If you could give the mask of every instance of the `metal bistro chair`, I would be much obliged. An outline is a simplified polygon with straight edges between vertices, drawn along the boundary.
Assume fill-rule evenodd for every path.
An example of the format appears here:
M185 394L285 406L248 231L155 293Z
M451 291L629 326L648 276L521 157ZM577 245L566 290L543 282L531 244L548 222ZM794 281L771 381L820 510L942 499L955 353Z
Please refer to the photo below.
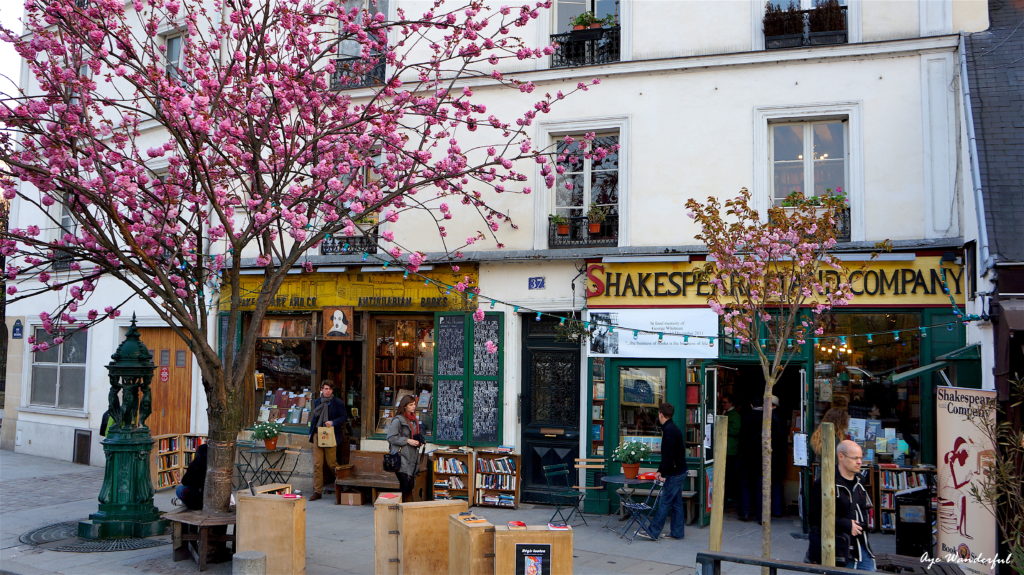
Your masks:
M650 532L651 522L654 513L657 507L664 483L656 480L642 502L623 501L622 506L629 513L629 518L620 536L630 543L634 541L638 534L642 531L652 539L654 535Z
M569 478L570 472L567 464L562 463L542 467L548 487L552 489L551 496L557 506L549 522L553 522L558 518L567 525L571 525L571 520L575 515L587 526L586 520L579 508L584 496L581 492L573 489ZM565 513L565 509L569 509L568 514Z
M266 470L267 481L271 483L288 483L296 468L300 454L299 450L290 448L285 451L284 456L277 465Z

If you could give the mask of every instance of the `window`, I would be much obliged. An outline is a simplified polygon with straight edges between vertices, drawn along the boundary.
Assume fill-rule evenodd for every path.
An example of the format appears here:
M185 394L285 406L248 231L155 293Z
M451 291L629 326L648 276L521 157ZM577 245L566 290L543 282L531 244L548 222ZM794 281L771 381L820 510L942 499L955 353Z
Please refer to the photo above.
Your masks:
M554 4L551 41L555 48L551 63L552 68L581 66L617 62L621 60L622 44L620 33L619 2L615 0L557 0ZM586 13L591 17L578 18Z
M619 0L556 0L553 12L553 32L564 31L571 21L585 12L592 12L597 19L606 21L610 15L615 23L619 21Z
M499 445L502 439L503 399L502 387L503 361L503 313L487 313L481 321L475 321L470 313L443 313L436 317L435 332L436 350L434 366L436 385L434 397L433 442L440 444L469 445Z
M178 33L165 36L165 60L166 58L165 68L168 78L175 80L179 79L182 62L184 38L184 34Z
M557 176L553 216L549 226L549 247L565 247L611 245L618 245L619 193L619 151L612 151L602 160L587 158L580 150L579 142L583 133L572 134L572 141L566 141L564 135L556 144L558 166L564 172ZM609 149L619 144L619 131L599 132L594 140L594 147Z
M776 123L770 126L770 160L772 171L772 201L776 206L791 193L799 192L807 196L816 196L840 189L847 190L847 120L824 120L804 122Z
M54 343L54 337L38 327L35 331L36 342L49 344L47 350L33 352L30 395L29 405L65 409L83 410L85 394L85 368L88 341L86 331L79 330L66 335L61 343Z
M764 49L775 49L823 45L844 44L848 42L850 37L849 19L851 15L846 0L769 0L763 7L763 17L758 28L763 31Z
M432 436L433 422L432 396L434 391L434 321L428 316L379 317L373 320L373 335L375 339L373 371L375 412L373 432L383 434L389 421L397 412L397 408L404 396L411 395L416 397L416 415L428 440Z
M66 201L60 203L61 214L59 222L59 228L57 231L57 242L63 242L63 236L69 234L74 235L77 231L77 221L73 218L71 210ZM72 254L63 250L55 249L52 260L54 271L68 271L74 258Z
M331 79L331 89L350 89L378 85L384 83L386 65L383 57L377 56L368 61L362 59L363 45L348 34L342 33L338 48L339 57L335 62L335 69ZM389 0L344 0L346 12L355 9L365 10L369 15L383 14L387 18L389 6Z

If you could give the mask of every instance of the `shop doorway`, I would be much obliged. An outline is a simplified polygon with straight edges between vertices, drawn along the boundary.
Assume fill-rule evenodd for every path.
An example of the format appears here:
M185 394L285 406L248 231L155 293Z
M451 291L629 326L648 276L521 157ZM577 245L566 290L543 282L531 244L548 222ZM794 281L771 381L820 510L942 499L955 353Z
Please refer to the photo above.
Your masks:
M555 336L555 321L524 321L521 410L521 441L523 473L521 496L524 502L550 503L550 491L547 487L543 471L543 466L564 463L571 470L579 452L580 343L558 342Z
M151 385L152 401L152 413L147 421L152 436L168 434L182 434L190 432L190 419L192 380L192 361L191 352L183 340L168 327L158 328L138 328L141 340L151 352L156 368Z
M319 346L319 365L316 373L321 376L314 386L318 390L323 380L331 381L335 385L336 396L343 401L349 410L349 419L346 432L350 446L340 446L337 455L339 463L348 463L349 449L359 449L362 433L363 369L363 346L361 341L324 341Z

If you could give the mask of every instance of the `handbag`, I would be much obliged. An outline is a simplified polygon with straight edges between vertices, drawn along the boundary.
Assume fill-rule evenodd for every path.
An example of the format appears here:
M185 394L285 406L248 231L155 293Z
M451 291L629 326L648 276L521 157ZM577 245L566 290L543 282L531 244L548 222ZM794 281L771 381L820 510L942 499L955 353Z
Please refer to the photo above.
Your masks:
M389 472L398 472L401 468L401 458L400 454L396 452L394 453L389 452L383 454L383 470Z
M337 443L333 427L317 427L317 446L323 448L336 447Z

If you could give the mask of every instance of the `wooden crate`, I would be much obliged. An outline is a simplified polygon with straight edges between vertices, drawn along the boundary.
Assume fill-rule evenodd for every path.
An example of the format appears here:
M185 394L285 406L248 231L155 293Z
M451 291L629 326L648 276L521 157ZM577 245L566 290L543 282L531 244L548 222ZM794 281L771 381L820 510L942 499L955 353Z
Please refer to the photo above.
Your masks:
M479 519L476 515L452 514L449 518L448 575L494 575L494 525L487 521L475 522Z
M306 539L306 499L301 497L297 498L286 498L280 495L251 495L239 494L237 500L236 551L261 551L267 554L267 573L289 573L295 575L303 575L305 571Z
M550 574L555 575L571 575L573 571L573 530L557 531L549 530L547 526L531 525L525 530L509 530L507 526L495 526L494 540L495 548L495 575L515 575L517 564L517 545L535 545L539 548L548 550L550 554Z
M446 524L450 514L468 511L468 502L460 500L401 503L399 507L399 573L409 575L428 574L432 575L448 573L448 556L449 534Z
M386 492L379 495L374 503L374 529L375 575L399 575L399 554L398 545L399 535L398 528L399 524L398 520L399 506L401 499L401 492Z

